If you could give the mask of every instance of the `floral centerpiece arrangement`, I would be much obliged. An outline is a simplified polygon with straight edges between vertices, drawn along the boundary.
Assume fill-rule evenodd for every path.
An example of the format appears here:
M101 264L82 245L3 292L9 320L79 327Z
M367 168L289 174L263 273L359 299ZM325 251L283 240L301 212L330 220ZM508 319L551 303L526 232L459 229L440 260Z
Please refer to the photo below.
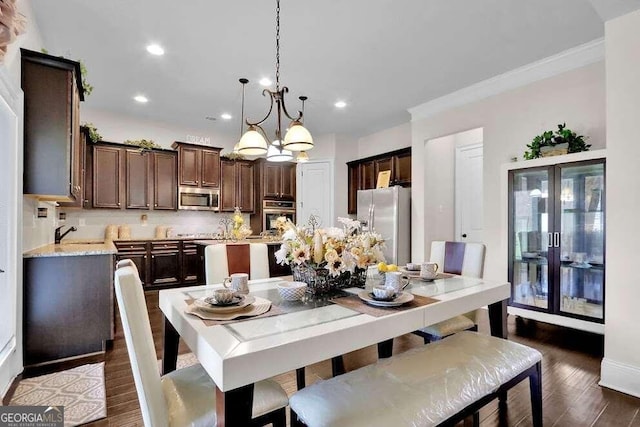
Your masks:
M384 241L379 234L368 231L362 231L360 222L346 218L338 218L339 222L343 224L342 228L333 227L323 228L318 228L314 226L298 227L288 220L282 237L283 242L279 250L275 253L276 261L282 265L292 265L294 280L306 282L311 293L318 294L323 293L337 287L356 286L363 286L366 279L366 270L368 266L385 260L382 250Z

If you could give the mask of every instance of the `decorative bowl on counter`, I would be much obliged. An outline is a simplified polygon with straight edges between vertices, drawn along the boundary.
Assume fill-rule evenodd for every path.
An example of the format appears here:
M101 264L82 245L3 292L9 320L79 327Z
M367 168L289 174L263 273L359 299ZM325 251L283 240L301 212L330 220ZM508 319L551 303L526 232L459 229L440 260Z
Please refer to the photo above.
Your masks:
M296 301L300 300L304 297L307 287L307 283L294 281L292 282L284 282L277 285L277 288L281 298L287 301Z

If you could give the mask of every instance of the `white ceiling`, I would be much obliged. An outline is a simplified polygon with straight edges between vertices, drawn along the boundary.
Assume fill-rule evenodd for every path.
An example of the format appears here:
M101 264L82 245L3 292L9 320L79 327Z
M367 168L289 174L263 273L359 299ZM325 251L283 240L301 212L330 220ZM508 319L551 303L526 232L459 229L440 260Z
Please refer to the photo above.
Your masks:
M313 133L345 133L359 137L410 120L406 109L604 35L603 21L640 7L640 0L547 0L525 1L503 0L281 0L281 81L291 89L287 103L291 111L298 107L298 95L307 95L306 124ZM241 88L237 78L246 77L252 81L246 89L249 118L265 114L268 105L257 82L263 76L274 78L275 37L275 0L238 0L225 2L208 0L173 1L161 0L31 0L45 46L51 53L85 61L89 80L96 88L84 104L88 106L228 134L238 134ZM161 43L167 52L163 57L153 57L144 50L149 42ZM204 120L205 115L218 117L225 111L235 115L230 122ZM145 105L137 104L131 98L141 92L151 100ZM350 105L339 111L333 105L340 98Z

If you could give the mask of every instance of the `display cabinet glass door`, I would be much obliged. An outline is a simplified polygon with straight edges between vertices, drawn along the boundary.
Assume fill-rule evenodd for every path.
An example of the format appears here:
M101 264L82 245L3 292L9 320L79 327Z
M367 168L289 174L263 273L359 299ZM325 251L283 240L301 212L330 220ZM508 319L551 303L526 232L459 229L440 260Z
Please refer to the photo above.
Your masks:
M553 224L553 211L549 202L549 192L553 169L547 168L532 169L512 171L510 179L510 224L509 228L511 232L509 254L510 264L509 268L512 287L512 303L542 310L550 309L553 296L549 293L550 270L552 253L549 249L552 243L550 239L550 230Z
M557 283L560 283L558 301L559 311L566 314L598 319L603 319L605 220L604 216L605 190L605 165L599 162L557 166L555 173L557 177L555 184L556 199L556 220L554 238L554 246L559 253L559 265Z

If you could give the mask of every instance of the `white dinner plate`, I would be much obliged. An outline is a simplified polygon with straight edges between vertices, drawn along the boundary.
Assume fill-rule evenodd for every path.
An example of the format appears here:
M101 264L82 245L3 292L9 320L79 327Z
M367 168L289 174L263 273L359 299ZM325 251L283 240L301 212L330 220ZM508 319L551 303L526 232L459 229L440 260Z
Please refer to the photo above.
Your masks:
M195 306L204 311L215 313L229 313L243 309L254 302L255 302L255 296L247 295L242 302L236 305L226 306L215 306L208 303L204 301L206 297L202 297L195 300L194 301Z
M369 290L363 290L358 293L358 297L366 303L370 305L381 307L394 307L402 305L411 301L414 299L414 295L408 292L401 292L394 300L388 301L382 301L374 299Z

